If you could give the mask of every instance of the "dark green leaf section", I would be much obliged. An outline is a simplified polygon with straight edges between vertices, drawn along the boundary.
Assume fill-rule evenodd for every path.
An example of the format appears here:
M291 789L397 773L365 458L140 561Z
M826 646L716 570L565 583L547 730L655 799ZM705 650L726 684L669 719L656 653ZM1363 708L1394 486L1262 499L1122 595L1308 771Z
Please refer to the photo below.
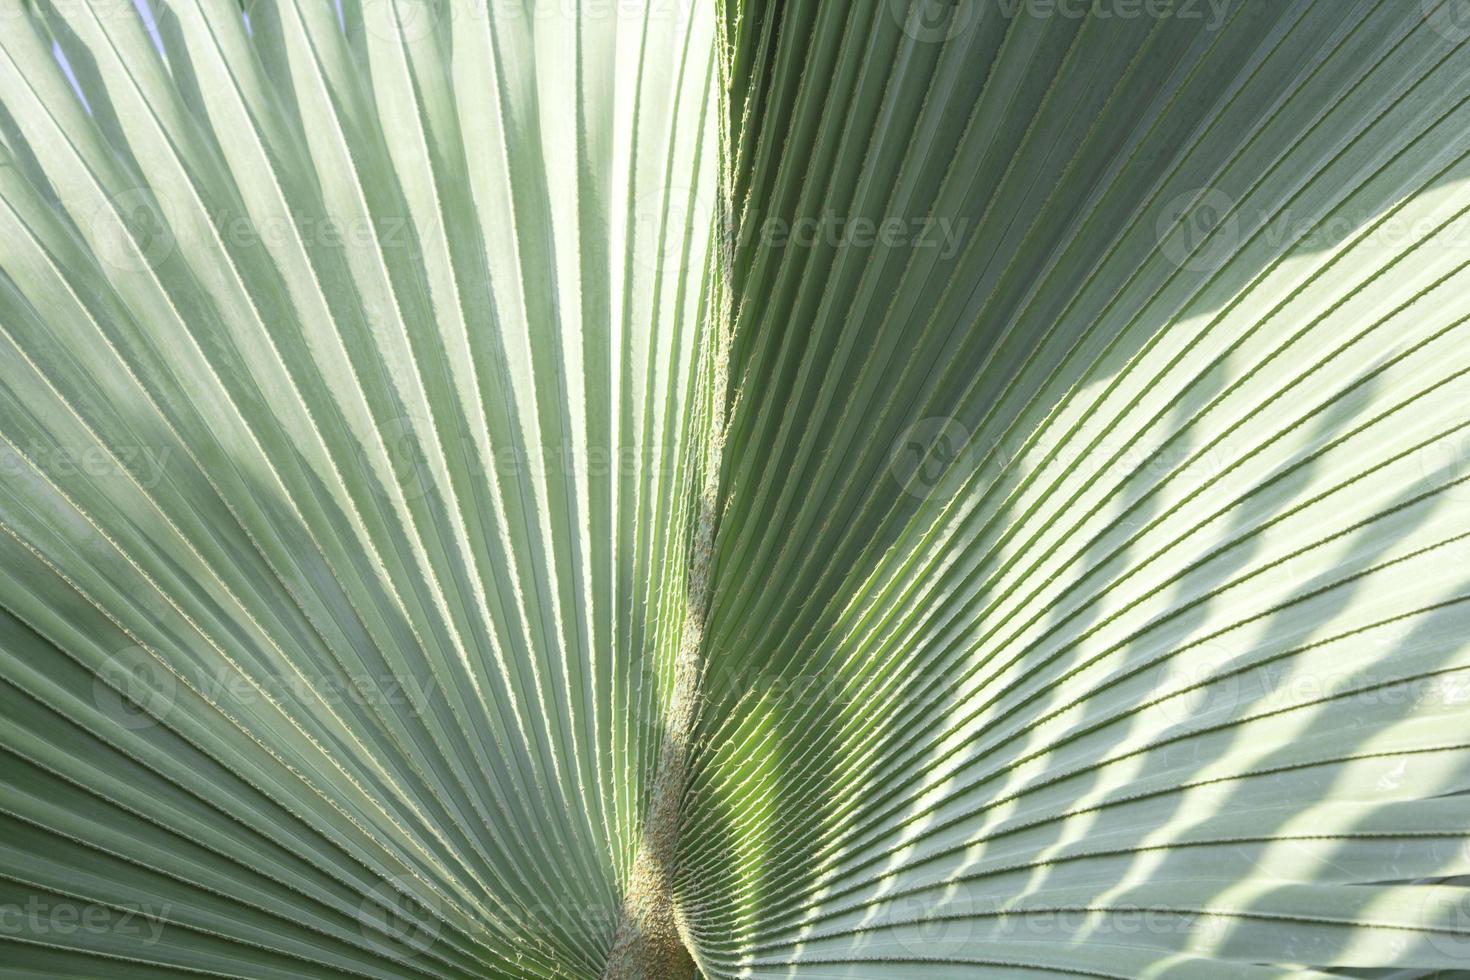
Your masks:
M679 882L707 973L726 976L1302 975L1314 967L1463 968L1470 949L1464 889L1443 882L1467 871L1470 689L1463 632L1470 612L1465 319L1468 27L1457 3L790 3L744 3L730 14L735 211L733 404L699 771L690 788Z

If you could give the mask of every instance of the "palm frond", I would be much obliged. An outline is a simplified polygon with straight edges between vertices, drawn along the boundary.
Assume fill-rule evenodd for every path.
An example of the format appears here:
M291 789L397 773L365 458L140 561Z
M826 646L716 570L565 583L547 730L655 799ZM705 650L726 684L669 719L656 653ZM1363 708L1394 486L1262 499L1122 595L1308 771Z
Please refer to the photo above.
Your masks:
M1470 17L1459 0L1116 0L639 2L0 0L0 974L93 977L666 977L1297 976L1463 971L1470 960L1470 412Z

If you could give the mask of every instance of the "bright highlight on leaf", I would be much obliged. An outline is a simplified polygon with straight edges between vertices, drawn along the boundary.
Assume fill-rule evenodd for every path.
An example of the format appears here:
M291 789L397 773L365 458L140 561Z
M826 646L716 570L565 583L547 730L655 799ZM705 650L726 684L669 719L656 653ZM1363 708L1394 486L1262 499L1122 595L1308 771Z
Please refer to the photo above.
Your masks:
M1470 9L1458 0L254 0L0 0L0 975L22 977L824 978L1420 976L1470 973Z

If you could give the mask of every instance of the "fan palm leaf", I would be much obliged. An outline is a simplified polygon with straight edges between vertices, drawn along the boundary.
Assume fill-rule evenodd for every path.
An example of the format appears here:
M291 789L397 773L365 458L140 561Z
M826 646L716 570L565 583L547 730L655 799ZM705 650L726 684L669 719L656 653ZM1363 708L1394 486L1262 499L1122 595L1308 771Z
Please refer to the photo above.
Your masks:
M1470 8L1458 0L569 1L565 0L0 0L0 974L57 977L894 977L1421 975L1470 963L1470 411Z

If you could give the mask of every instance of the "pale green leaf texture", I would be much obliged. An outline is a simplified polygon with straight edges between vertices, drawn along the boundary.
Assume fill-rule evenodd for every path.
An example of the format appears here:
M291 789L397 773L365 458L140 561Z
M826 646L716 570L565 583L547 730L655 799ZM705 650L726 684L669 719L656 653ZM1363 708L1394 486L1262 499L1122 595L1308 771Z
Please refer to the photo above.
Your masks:
M189 0L0 0L0 977L601 977L628 928L655 811L678 816L669 880L678 932L704 976L782 978L1409 976L1470 970L1470 529L1470 4L1455 0L322 0Z

